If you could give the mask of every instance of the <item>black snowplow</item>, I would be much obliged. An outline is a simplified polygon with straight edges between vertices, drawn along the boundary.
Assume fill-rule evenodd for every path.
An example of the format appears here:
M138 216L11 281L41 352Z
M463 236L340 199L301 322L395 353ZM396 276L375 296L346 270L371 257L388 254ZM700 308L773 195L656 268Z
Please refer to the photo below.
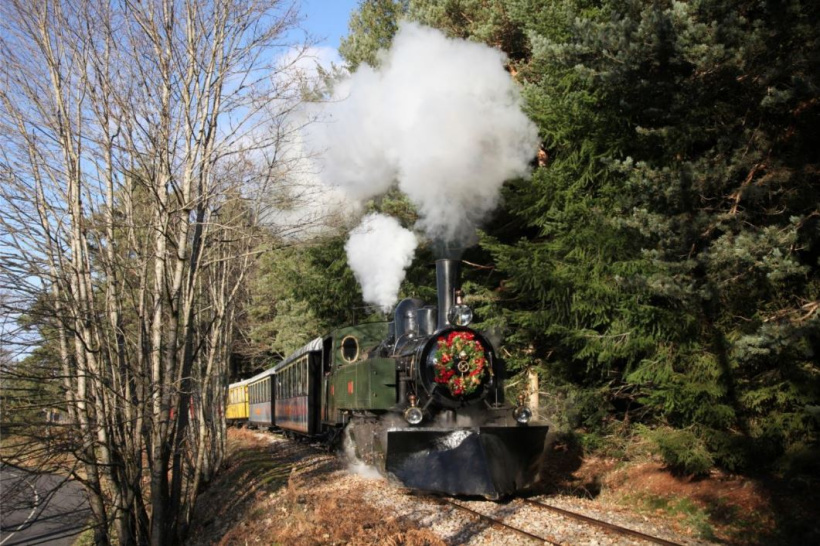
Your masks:
M409 489L431 491L452 495L477 496L495 500L505 497L533 485L539 476L549 426L483 426L464 428L403 428L387 431L386 471Z

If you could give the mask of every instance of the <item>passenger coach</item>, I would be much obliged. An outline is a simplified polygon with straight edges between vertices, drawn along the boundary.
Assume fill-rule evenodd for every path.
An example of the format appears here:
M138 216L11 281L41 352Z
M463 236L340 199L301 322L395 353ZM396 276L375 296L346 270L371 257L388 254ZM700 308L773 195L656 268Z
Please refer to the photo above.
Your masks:
M274 397L275 421L276 426L282 429L312 436L322 431L319 419L320 395L321 391L322 339L317 338L301 348L272 369L276 380Z
M274 392L274 374L275 368L271 368L253 377L248 380L249 417L248 420L249 424L259 428L270 428L275 426L273 410Z
M241 425L248 421L248 386L249 380L244 380L239 382L229 385L228 396L226 407L226 422L230 425Z

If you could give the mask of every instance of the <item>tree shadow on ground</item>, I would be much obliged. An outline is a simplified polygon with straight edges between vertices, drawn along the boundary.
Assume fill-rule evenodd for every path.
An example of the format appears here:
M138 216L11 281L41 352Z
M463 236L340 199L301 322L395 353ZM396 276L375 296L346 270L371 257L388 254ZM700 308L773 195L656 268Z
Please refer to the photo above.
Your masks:
M572 434L558 434L549 436L538 481L529 492L533 495L558 493L587 498L595 498L601 493L600 475L594 473L581 475L576 474L584 462L583 449Z
M192 525L187 543L191 545L219 543L235 524L253 519L251 512L255 500L262 496L273 495L287 487L289 477L294 466L307 455L315 452L310 447L291 442L284 442L272 437L266 441L249 442L246 437L235 450L229 444L229 453L218 477L207 486L197 499ZM256 433L237 430L236 435L248 436Z

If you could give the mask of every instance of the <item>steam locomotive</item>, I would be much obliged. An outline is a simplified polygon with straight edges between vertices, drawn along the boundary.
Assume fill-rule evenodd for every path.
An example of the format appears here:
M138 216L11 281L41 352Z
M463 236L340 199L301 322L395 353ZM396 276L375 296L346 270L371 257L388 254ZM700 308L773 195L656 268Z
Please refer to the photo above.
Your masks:
M505 370L491 343L480 333L468 327L473 312L463 303L461 291L456 289L460 262L440 259L436 263L438 306L430 306L417 299L405 299L396 306L392 322L368 323L339 329L322 338L317 338L271 368L254 377L230 385L226 416L229 423L243 423L332 442L344 435L352 440L358 455L410 489L450 494L500 499L533 484L538 475L549 427L530 423L533 414L520 398L516 407L506 404L503 385Z

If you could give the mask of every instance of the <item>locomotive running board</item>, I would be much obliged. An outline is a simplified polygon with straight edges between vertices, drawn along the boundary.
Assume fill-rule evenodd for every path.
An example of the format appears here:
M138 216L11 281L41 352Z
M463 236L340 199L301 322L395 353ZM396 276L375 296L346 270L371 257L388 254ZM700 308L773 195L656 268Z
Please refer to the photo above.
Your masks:
M425 429L405 428L388 431L386 461L386 471L409 489L439 492L451 495L479 496L491 499L503 498L532 485L538 479L549 426L487 426L483 427L444 429Z

